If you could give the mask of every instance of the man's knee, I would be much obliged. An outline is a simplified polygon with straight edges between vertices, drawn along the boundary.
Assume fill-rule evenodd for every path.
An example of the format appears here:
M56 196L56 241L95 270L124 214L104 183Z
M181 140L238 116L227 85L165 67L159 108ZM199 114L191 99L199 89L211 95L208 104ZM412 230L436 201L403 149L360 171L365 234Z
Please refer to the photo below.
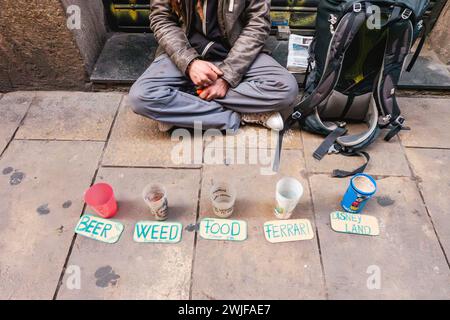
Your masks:
M292 106L295 101L296 101L299 91L298 84L296 78L290 73L286 71L286 73L279 80L282 84L282 88L283 88L280 93L280 109L284 109Z
M167 104L167 100L170 99L170 90L167 90L167 87L159 87L155 86L150 82L141 82L138 80L131 88L128 96L129 102L133 111L138 114L142 115L147 116L153 115L159 112L159 110Z
M139 85L137 81L131 88L128 96L128 100L133 111L137 114L143 115L145 113L146 109L146 103L145 103L142 89Z

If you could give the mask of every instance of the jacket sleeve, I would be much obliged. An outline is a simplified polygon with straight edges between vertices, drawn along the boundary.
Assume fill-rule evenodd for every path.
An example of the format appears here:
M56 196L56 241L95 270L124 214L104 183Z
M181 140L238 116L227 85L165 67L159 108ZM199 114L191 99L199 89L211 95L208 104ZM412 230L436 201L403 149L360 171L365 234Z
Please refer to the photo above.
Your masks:
M150 27L154 33L155 37L159 44L182 72L186 75L186 69L193 60L199 57L199 55L196 50L192 48L185 33L178 23L178 18L172 10L170 6L170 0L151 0L150 3L151 10L150 17Z
M236 87L241 81L243 77L249 68L263 48L271 30L270 11L270 0L247 0L248 3L244 13L246 23L240 35L234 44L227 57L219 66L224 73L223 79L227 81L231 87Z

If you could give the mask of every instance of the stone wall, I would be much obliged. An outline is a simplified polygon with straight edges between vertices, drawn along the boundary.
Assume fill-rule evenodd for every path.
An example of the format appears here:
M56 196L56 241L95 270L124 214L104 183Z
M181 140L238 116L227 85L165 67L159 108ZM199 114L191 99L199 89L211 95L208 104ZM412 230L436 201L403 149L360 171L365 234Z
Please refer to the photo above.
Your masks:
M104 45L106 38L106 27L103 4L101 0L61 0L62 3L65 9L72 5L76 5L80 8L81 14L81 29L74 29L73 31L77 44L85 62L86 68L89 74L90 74L99 55Z
M429 44L432 50L437 54L441 61L445 63L450 66L450 1L448 1L442 12L440 17L437 23L432 32L429 40Z
M74 89L81 90L85 89L89 73L101 49L106 32L103 21L103 10L101 1L71 0L0 0L0 91L7 91L23 89ZM66 6L77 3L81 9L82 30L72 31L67 28Z

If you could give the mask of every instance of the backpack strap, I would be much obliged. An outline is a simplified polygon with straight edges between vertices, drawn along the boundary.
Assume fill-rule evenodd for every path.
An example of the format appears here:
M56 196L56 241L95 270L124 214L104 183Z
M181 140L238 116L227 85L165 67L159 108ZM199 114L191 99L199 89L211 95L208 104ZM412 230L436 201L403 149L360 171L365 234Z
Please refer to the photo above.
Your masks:
M322 160L325 155L329 153L331 148L335 145L337 139L345 134L348 130L342 127L338 127L328 135L322 143L313 154L313 157L318 160Z
M428 30L427 24L423 24L422 27L422 29L420 37L421 39L418 45L410 62L407 68L406 69L407 72L410 72L414 66L421 52L426 41L427 35L427 28Z
M333 37L330 43L326 63L322 77L312 93L297 106L294 108L294 112L291 117L295 120L303 119L313 113L315 108L328 98L334 89L338 81L346 51L347 51L361 27L366 20L366 13L362 11L355 12L353 11L346 14L341 20L336 29Z
M332 177L339 178L344 178L352 176L359 173L363 173L365 170L370 160L370 156L367 152L361 151L359 152L350 153L346 153L340 152L344 155L349 156L359 156L365 158L365 163L360 167L350 172L351 171L346 171L337 169L333 171L332 176Z
M330 43L323 74L319 82L311 94L298 105L294 109L292 115L286 120L284 128L279 134L273 166L273 171L278 172L279 168L283 138L284 134L296 123L301 123L310 115L314 113L316 107L329 97L338 82L346 52L350 46L361 27L366 20L366 12L359 6L354 5L351 11L345 14L336 28L332 39Z
M421 20L417 23L417 27L420 32L419 38L421 39L408 66L406 69L407 72L410 72L415 64L422 50L426 40L428 32L428 28L427 23ZM419 17L418 16L414 16L414 12L408 8L400 7L396 6L389 20L388 24L390 25L402 20L412 20L416 23Z
M388 27L388 31L386 47L383 63L374 92L374 98L380 113L380 117L378 124L380 128L387 128L391 131L386 135L385 140L388 141L394 137L399 131L403 129L405 119L401 116L401 112L396 97L396 87L400 78L404 62L409 53L413 41L414 31L411 20L407 17Z

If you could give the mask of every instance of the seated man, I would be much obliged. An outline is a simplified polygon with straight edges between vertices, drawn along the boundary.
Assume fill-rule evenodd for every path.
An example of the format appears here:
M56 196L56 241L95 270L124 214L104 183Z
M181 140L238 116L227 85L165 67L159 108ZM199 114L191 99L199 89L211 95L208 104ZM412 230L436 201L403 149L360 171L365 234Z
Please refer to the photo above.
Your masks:
M274 130L283 130L283 119L278 111L292 106L298 93L298 86L295 78L270 56L263 52L270 30L270 0L151 0L150 25L159 44L155 60L131 88L129 99L134 111L139 114L159 121L159 130L168 131L174 126L192 128L195 121L200 121L204 129L212 128L237 131L242 123L258 123Z

